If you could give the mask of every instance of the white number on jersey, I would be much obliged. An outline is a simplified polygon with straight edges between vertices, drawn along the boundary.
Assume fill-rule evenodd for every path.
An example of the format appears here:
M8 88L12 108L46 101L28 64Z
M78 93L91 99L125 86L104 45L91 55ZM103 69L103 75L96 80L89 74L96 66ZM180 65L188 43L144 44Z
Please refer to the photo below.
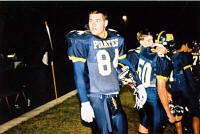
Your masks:
M105 50L99 50L96 55L98 64L98 68L99 72L102 76L106 76L110 75L112 71L111 60L109 53ZM118 49L115 49L115 56L113 62L114 69L115 68L117 68L118 64Z
M152 67L150 63L148 62L145 63L145 61L141 59L139 61L138 67L139 77L141 80L144 87L146 88L150 86L151 76Z

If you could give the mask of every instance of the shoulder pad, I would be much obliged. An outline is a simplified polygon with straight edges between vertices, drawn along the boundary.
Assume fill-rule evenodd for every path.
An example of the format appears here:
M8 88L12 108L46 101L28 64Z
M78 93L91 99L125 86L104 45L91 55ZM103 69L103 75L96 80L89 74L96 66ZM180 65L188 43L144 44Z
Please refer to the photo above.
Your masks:
M127 51L129 52L133 52L140 53L140 50L138 49L131 49Z
M112 32L116 32L117 33L119 31L112 29L107 29Z
M107 31L108 33L113 35L120 36L120 35L117 30L111 29L107 29Z
M84 30L73 30L69 32L66 36L68 38L80 38L81 36L86 34L87 32L88 34L88 30L82 31Z
M128 50L128 52L136 51L134 50L136 49L132 49Z

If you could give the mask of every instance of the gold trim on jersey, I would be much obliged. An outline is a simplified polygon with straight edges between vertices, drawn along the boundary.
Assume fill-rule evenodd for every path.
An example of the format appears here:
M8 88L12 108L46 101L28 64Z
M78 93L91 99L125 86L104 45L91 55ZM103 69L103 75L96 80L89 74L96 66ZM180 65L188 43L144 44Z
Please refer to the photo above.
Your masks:
M167 80L167 77L161 76L162 75L157 75L156 78L164 79Z
M184 71L185 70L191 67L191 65L188 65L184 67Z
M104 39L107 38L108 33L106 32L108 31L105 31L103 39L104 37Z
M117 64L123 67L126 66L124 64L120 63Z
M82 58L75 57L73 56L69 56L69 59L73 61L77 61L86 62L86 59Z
M126 58L126 54L123 55L118 58L120 60Z

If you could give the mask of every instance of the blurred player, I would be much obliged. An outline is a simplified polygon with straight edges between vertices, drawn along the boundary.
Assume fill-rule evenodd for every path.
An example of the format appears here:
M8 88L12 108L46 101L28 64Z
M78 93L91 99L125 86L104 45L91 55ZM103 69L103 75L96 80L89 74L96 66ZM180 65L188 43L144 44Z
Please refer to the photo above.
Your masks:
M139 41L142 46L140 50L140 57L138 65L138 69L139 75L143 85L146 89L147 95L147 101L143 108L139 111L140 118L139 133L140 134L145 134L149 133L156 134L162 134L163 132L164 118L166 114L170 122L173 123L175 122L175 118L171 112L169 106L170 95L166 89L166 80L167 78L170 74L172 67L171 63L166 55L159 53L152 52L153 42L153 38L150 32L148 31L141 31L137 34L137 39L138 37ZM164 45L159 42L157 42L157 49L162 49L163 53L167 53L167 49L165 48L170 48L169 44Z
M193 62L191 54L187 52L192 48L190 44L182 39L181 37L178 42L176 50L173 54L171 58L173 65L173 69L174 67L172 74L170 78L172 97L173 95L173 103L180 106L188 106L186 107L190 110L192 117L193 134L199 134L199 121L200 113L198 108L197 93L197 89L196 91L194 80L192 76L191 67ZM176 116L177 116L176 124L177 132L178 134L182 134L183 133L182 122L181 120L183 115L183 111L181 115L179 112Z

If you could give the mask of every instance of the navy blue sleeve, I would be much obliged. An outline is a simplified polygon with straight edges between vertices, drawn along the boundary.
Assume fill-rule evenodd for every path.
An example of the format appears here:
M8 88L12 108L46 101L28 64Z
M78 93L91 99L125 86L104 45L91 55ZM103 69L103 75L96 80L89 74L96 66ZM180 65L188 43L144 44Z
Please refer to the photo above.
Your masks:
M84 35L80 35L75 31L76 32L72 32L68 33L66 37L68 49L68 55L70 60L79 61L85 61L87 57L88 51L87 47L87 43L83 36Z
M139 54L137 53L133 50L133 51L128 52L127 54L127 58L130 62L135 68L137 70L139 59Z
M76 88L77 88L80 99L81 102L85 102L88 101L87 90L87 79L85 75L86 68L85 65L87 63L81 62L73 62L74 73Z
M152 47L144 47L142 46L140 50L140 55L147 58L147 59L154 60L156 54L157 56L157 53L153 52L152 51Z
M197 92L196 91L195 84L192 74L191 68L191 64L190 60L191 60L189 56L185 53L182 55L182 63L184 67L183 70L184 68L184 73L186 77L187 81L189 85L192 90L193 93Z
M192 55L189 54L191 53L184 53L186 52L182 53L182 63L183 67L185 67L189 65L192 65L193 61Z
M156 66L157 64L156 69L156 74L160 76L167 77L169 77L172 70L172 66L173 68L171 61L170 61L165 57L158 57L157 59Z

